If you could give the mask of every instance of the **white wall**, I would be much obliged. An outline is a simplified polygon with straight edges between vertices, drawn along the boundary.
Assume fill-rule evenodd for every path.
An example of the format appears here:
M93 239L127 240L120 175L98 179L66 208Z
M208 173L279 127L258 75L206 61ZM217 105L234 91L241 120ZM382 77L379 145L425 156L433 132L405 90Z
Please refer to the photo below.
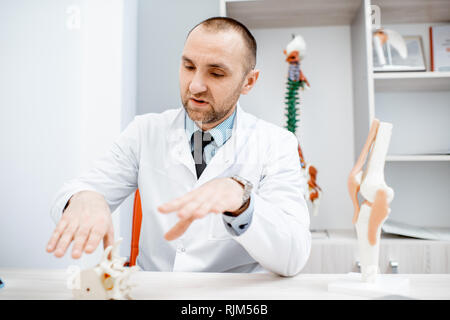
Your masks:
M122 101L121 130L122 132L133 119L137 111L137 51L138 19L138 0L127 0L123 2L122 51ZM118 209L120 212L118 219L119 230L114 237L123 239L120 247L120 255L128 258L130 254L132 220L134 193L126 199Z
M133 30L132 23L134 1L124 0L67 1L63 0L10 0L0 2L0 122L0 141L2 153L0 160L0 192L2 199L0 203L0 267L44 267L57 268L73 264L85 266L97 263L99 251L80 260L72 260L69 255L60 260L45 252L45 246L55 226L49 214L53 196L66 180L77 176L91 165L94 160L107 150L135 111L134 98L125 80L135 77L132 70L123 72L124 56L135 57L132 47L123 47L133 42L133 34L125 34ZM79 28L69 29L67 23L79 9ZM114 221L119 234L117 213L114 213ZM66 11L71 6L75 11Z
M389 219L415 226L422 227L427 227L450 228L449 210L450 206L450 188L449 184L450 178L450 166L448 161L444 161L440 162L436 161L426 162L418 161L416 162L387 162L385 168L385 178L388 185L394 189L394 198L390 205L391 211L389 215ZM394 123L393 134L395 129Z
M311 89L303 92L304 104L300 111L300 119L298 134L306 162L315 166L318 170L318 183L324 192L318 216L311 216L311 229L334 228L352 228L351 219L353 211L347 190L347 177L353 165L354 152L353 141L352 70L351 57L350 26L334 26L332 27L284 28L274 29L257 29L251 30L256 39L258 47L257 68L261 70L260 77L254 89L246 96L241 97L241 107L263 119L284 127L285 123L285 106L286 80L288 67L283 52L293 33L298 33L303 36L307 45L307 55L301 65L303 71L311 85Z
M172 0L168 1L154 0L140 0L138 12L138 72L137 113L142 114L150 112L161 112L168 109L181 107L178 74L182 51L186 37L190 29L203 20L210 17L219 15L219 0Z

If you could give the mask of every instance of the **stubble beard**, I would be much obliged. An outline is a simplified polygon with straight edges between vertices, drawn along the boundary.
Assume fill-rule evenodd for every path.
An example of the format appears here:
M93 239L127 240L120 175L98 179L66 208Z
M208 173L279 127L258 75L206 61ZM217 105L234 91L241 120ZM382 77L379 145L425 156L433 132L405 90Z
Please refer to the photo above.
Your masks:
M230 111L236 104L240 96L240 86L219 106L208 102L208 106L202 111L193 110L189 105L190 98L184 98L191 96L187 92L182 99L182 103L185 110L190 118L197 123L208 124L214 123L224 119L228 115ZM205 99L208 101L212 101L212 99ZM201 99L201 97L198 98Z

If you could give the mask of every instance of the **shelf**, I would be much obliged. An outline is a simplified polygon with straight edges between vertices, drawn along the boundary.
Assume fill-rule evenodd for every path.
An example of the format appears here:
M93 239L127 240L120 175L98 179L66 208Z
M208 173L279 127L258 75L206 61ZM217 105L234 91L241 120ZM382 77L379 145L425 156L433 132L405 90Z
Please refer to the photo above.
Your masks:
M258 28L284 28L293 27L316 26L350 25L362 1L358 0L264 0L221 0L225 2L227 16L236 19L245 24L249 29ZM429 0L425 1L409 0L396 1L388 0L372 0L371 3L380 7L381 13L381 21L383 24L400 23L419 23L448 22L449 18L448 13L450 9L450 1L438 0Z
M389 155L386 157L386 161L392 162L399 161L404 161L402 162L411 161L450 161L450 155Z
M381 15L381 24L423 23L444 22L449 22L450 1L440 0L428 0L424 1L410 0L395 1L389 0L371 0L371 5L377 5L380 7Z
M450 72L381 72L377 73L374 73L374 79L380 80L391 79L445 79L450 78Z
M311 231L313 239L313 244L319 245L322 244L330 244L334 245L351 244L357 245L357 241L356 232L354 228L352 229L332 229L322 230L321 233L325 232L328 235L325 237L317 237L316 238L314 234L318 231ZM386 233L382 231L380 236L383 243L424 243L428 244L433 243L439 243L450 244L450 242L443 240L431 240L405 236L394 234ZM450 228L427 227L427 229L436 231L441 232L450 232Z
M315 26L350 25L352 20L361 4L361 0L317 0L313 1L309 0L273 0L245 1L225 0L227 16L236 19L245 24L249 29L260 28L279 28Z
M381 92L398 91L450 91L450 72L381 72L379 73L374 73L373 75L375 86L375 91Z

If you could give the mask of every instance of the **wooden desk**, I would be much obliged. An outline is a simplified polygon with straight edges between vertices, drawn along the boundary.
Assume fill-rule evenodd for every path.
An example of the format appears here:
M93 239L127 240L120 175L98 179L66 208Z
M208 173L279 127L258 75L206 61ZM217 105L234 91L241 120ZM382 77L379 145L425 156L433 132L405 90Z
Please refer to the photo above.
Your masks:
M274 300L307 299L369 299L364 297L332 293L327 291L328 283L338 280L344 274L300 274L291 278L284 278L270 273L252 274L204 273L140 272L131 275L130 281L138 285L133 289L132 295L135 299L204 300ZM0 291L0 299L72 299L72 293L67 284L69 273L65 270L9 269L0 269L0 277L6 285ZM409 297L419 299L450 299L450 274L423 274L397 275L391 274L392 277L405 276L410 279L410 293Z

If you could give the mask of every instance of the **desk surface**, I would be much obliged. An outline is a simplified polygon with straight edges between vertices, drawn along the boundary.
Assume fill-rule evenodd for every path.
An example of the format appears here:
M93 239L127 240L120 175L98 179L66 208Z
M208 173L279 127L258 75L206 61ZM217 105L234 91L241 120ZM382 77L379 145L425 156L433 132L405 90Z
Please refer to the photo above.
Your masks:
M203 300L270 300L311 299L369 299L365 297L328 292L328 283L341 279L345 274L300 274L294 277L287 278L268 273L251 274L162 272L144 272L140 271L131 276L130 281L136 284L131 293L134 299ZM0 299L72 299L72 293L67 284L69 273L65 270L15 269L0 269L0 277L6 285L0 289ZM410 281L410 293L408 297L419 299L450 299L450 274L390 274L389 277L407 277Z

